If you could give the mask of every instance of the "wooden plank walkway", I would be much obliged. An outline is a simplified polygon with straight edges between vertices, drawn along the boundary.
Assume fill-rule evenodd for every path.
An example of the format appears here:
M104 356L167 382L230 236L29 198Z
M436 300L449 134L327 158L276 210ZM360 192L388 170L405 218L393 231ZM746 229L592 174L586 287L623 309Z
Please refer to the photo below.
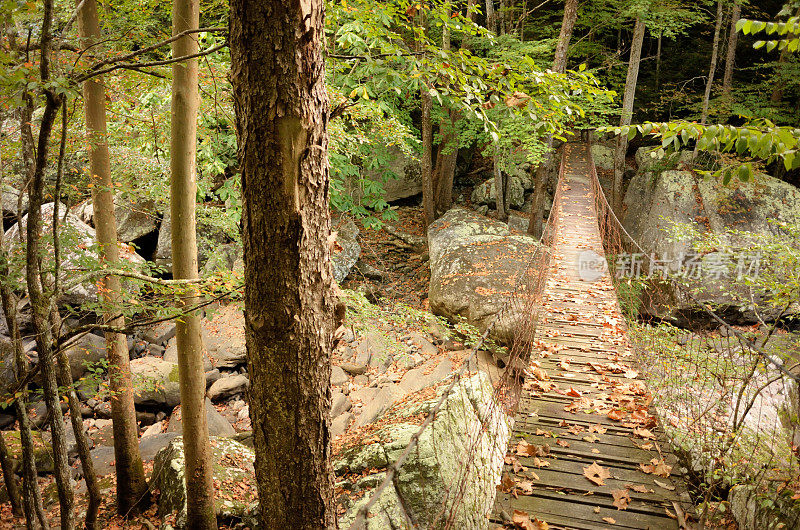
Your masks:
M503 477L491 519L494 524L509 523L516 509L527 513L531 519L548 523L550 528L596 529L600 528L673 529L681 528L684 511L691 512L684 480L678 474L677 461L662 442L663 433L648 410L651 398L633 363L613 285L607 272L597 279L579 275L578 262L582 252L604 253L594 210L586 144L567 144L564 148L565 164L557 222L557 237L534 348L528 375L515 417L514 433L509 443ZM591 474L597 469L601 476Z

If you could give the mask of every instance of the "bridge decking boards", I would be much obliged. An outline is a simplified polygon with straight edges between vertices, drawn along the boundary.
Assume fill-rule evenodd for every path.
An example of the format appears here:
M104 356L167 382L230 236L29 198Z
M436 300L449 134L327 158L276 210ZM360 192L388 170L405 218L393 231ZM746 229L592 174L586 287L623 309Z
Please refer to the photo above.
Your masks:
M514 431L508 446L503 484L499 487L490 527L508 523L515 510L527 512L531 520L546 522L552 528L588 529L609 528L651 529L679 529L683 512L691 509L683 477L679 476L677 461L661 440L663 433L656 425L644 433L648 440L634 434L635 424L625 420L616 421L608 416L608 409L619 410L618 400L634 398L637 406L649 406L648 395L629 395L630 385L644 385L632 360L614 288L607 273L595 281L582 281L577 268L579 253L589 250L604 255L594 208L586 144L568 144L564 147L565 173L559 184L561 191L553 258L536 335L536 346L531 358L547 376L545 380L535 377L527 379L515 415ZM595 463L611 473L602 486L584 477L584 468ZM549 454L537 457L518 455L517 444L523 439L537 447L549 446ZM644 472L639 464L652 465L652 458L673 467L668 477ZM620 511L614 504L614 492L618 494L623 490L631 497L626 509ZM602 373L611 362L616 365L613 373ZM651 432L657 439L648 439Z

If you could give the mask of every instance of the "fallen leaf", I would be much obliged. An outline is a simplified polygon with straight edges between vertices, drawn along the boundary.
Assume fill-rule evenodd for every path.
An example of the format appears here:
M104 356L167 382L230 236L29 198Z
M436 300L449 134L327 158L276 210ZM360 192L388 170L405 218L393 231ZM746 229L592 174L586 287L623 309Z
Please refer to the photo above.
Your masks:
M595 436L597 435L591 434L593 435L590 435L583 437L583 440L589 443L593 443L599 441L599 437Z
M598 465L595 461L594 463L589 466L583 467L583 473L585 477L596 485L601 486L605 485L605 479L612 477L608 469Z
M632 433L636 436L647 439L653 439L657 438L655 436L650 430L642 428L635 428Z
M530 443L525 440L520 440L516 447L516 455L525 457L534 456L536 453L536 446Z
M624 417L625 413L624 412L620 410L615 409L608 412L607 417L613 420L617 421L621 421Z
M639 374L636 370L628 370L624 372L624 377L629 379L633 379L637 378Z
M506 493L511 492L515 485L515 480L506 472L504 472L500 483L497 488Z
M667 490L670 491L674 491L675 487L667 483L662 482L658 480L654 479L655 484L662 488Z
M619 510L626 510L631 500L630 496L627 489L621 489L617 490L612 490L611 493L614 499L613 504Z
M525 480L520 480L516 482L516 487L519 493L523 495L532 495L533 491L533 482Z
M626 487L631 489L639 493L648 493L649 489L644 485L638 484L636 485L626 484Z
M597 424L589 427L589 432L592 432L600 434L604 434L607 432L607 428L601 425Z
M570 447L570 444L566 440L560 439L556 441L556 444L563 447L568 448Z
M570 390L567 393L568 396L575 397L582 397L582 393L578 391L571 387L570 386Z
M616 524L616 520L614 518L610 517L603 517L602 520L610 524Z

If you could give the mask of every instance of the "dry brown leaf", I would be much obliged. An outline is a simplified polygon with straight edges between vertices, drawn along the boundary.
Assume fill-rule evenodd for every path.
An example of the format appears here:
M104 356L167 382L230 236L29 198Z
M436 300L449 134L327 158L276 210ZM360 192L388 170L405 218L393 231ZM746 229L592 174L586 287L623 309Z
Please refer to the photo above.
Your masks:
M631 489L639 493L648 493L649 489L644 485L640 484L634 485L630 484L626 484L626 487Z
M601 425L597 424L593 425L588 428L589 432L592 432L600 434L604 434L607 432L607 428Z
M515 509L512 516L512 521L516 528L523 530L536 530L533 523L530 518L528 513L520 510Z
M515 485L515 480L506 472L504 472L500 483L498 486L499 490L507 493L511 492Z
M533 484L531 481L523 480L518 480L516 483L517 492L523 495L532 495L533 491Z
M603 517L602 520L610 524L616 524L616 520L614 518L610 517Z
M525 440L520 440L516 447L516 455L525 457L534 456L536 453L536 446L530 443Z
M617 490L612 490L611 493L614 499L613 504L619 510L626 510L631 500L630 496L627 489L621 489Z
M567 393L568 396L575 397L582 397L582 393L578 391L571 387Z
M526 467L521 464L518 460L514 459L513 464L512 463L514 473L518 473L526 471Z
M569 442L565 440L561 439L560 439L556 441L556 444L562 447L569 448L570 446Z
M599 437L593 434L583 437L583 440L589 443L593 443L599 441Z
M636 436L647 439L655 439L656 437L650 430L642 428L634 428L633 433Z
M583 469L583 473L586 478L595 484L599 486L605 485L605 479L611 478L611 474L608 469L600 466L595 462L589 466L585 466Z
M620 421L624 418L625 414L623 411L614 409L607 413L607 417L611 419L616 421Z

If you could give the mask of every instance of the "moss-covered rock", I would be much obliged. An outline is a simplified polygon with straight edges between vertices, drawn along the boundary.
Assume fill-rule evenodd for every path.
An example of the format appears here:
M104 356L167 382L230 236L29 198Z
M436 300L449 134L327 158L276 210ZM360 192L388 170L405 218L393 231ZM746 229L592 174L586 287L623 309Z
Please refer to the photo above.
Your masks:
M53 472L54 468L53 452L50 443L43 439L41 432L33 432L34 454L37 470L39 474L48 474ZM19 431L2 431L2 435L8 450L15 473L21 469L22 461L22 451Z
M457 383L446 397L434 421L420 436L418 444L401 467L392 485L383 490L369 514L367 529L413 528L412 522L422 528L444 528L443 514L452 516L453 528L466 529L486 528L488 522L486 515L493 505L509 431L509 422L501 408L494 405L493 387L485 373L478 373ZM383 418L391 417L384 427L368 438L374 442L347 450L333 465L338 475L361 474L366 470L384 468L399 457L419 429L418 418L425 417L433 408L452 380L445 379L431 398L412 406L405 402L387 411ZM350 506L340 521L340 527L349 528L361 507L369 501L371 491L384 479L383 471L360 479L351 488L354 495L360 498ZM460 488L459 502L453 502L456 488Z
M225 521L244 521L253 523L257 506L257 494L254 470L255 455L252 449L232 439L211 437L213 477L215 493L215 508L218 519ZM176 527L183 528L186 524L186 508L185 463L183 437L177 437L155 456L151 487L159 490L158 506L160 515L176 514Z

